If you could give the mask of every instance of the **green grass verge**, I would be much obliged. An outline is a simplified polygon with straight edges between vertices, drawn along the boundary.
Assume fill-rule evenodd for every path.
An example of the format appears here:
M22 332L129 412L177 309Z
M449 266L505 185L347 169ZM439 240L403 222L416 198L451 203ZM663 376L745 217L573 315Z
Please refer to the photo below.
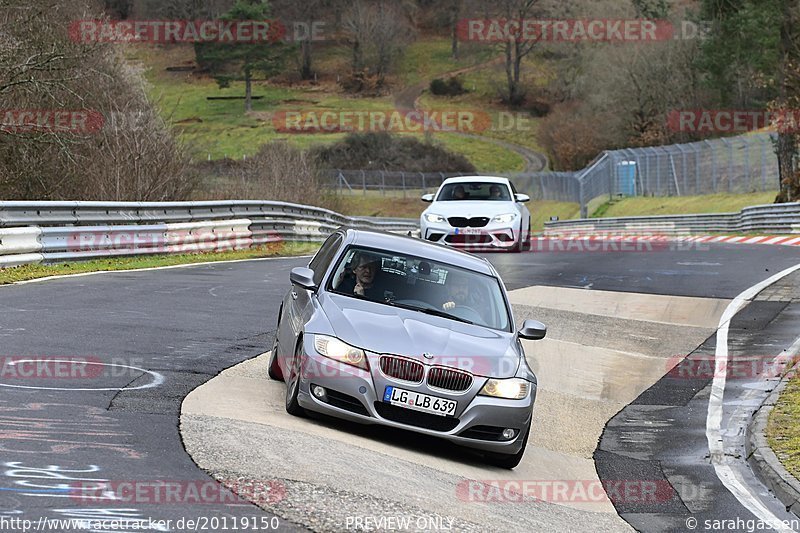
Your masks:
M104 271L129 270L218 261L224 261L273 257L308 255L314 253L319 247L318 243L284 242L245 250L209 253L143 256L112 258L44 265L40 264L26 265L4 269L0 269L0 285L52 276Z
M423 39L415 40L406 50L398 66L398 73L406 85L413 85L425 80L433 79L446 73L479 64L488 60L497 53L490 46L477 46L470 43L460 43L459 59L453 59L451 55L451 42L450 38L434 37L427 37Z
M616 217L691 214L739 212L744 207L763 204L769 204L773 202L778 191L774 192L741 194L718 194L698 196L668 197L637 197L625 198L611 202L594 201L589 204L590 216L595 218L604 217Z
M775 405L770 414L766 432L768 443L787 471L796 477L800 477L800 425L798 421L800 417L800 380L795 378L790 380Z

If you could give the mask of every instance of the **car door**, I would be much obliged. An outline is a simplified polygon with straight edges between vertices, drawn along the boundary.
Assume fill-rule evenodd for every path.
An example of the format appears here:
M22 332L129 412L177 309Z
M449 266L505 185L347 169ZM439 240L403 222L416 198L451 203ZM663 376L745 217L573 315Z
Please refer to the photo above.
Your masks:
M314 308L311 299L316 297L313 292L293 284L283 304L285 316L281 321L283 328L279 333L279 344L284 355L283 360L285 361L293 357L298 337L302 332L306 323L310 320ZM309 263L308 267L314 271L314 283L319 286L334 257L338 255L343 239L342 233L336 232L327 239Z

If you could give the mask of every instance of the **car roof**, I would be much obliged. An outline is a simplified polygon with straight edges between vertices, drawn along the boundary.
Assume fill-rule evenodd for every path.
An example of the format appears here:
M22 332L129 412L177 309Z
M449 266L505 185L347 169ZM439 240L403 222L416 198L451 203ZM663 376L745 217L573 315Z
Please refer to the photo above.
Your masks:
M463 176L457 177L447 178L442 184L474 182L479 181L488 183L509 184L509 179L504 177L482 176Z
M346 233L346 243L385 251L389 253L394 252L422 257L437 262L446 263L462 268L497 277L497 273L488 261L478 256L463 251L432 243L416 238L375 230L364 230L345 227L341 229Z

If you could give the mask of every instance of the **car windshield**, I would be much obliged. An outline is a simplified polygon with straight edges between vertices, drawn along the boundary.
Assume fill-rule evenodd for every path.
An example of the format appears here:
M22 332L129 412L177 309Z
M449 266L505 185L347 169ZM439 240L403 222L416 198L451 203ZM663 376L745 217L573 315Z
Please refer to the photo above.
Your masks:
M350 247L341 258L328 284L328 290L334 293L370 300L384 304L418 311L462 322L508 331L510 323L507 306L499 282L495 277L423 258L390 252L356 247Z
M461 200L484 201L511 201L511 196L507 185L501 183L491 182L460 182L456 183L445 184L441 189L436 200L437 201L457 201Z

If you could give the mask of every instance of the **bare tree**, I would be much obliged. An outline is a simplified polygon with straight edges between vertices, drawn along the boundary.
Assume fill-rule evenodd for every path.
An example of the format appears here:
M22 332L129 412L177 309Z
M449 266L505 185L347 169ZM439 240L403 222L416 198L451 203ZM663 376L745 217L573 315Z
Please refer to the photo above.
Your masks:
M529 39L521 32L517 32L515 36L508 36L507 40L501 45L505 59L506 89L502 99L507 103L514 106L521 104L525 97L525 92L522 86L522 65L524 58L532 52L539 41L535 39ZM543 0L500 0L499 5L502 15L505 19L520 21L537 16Z
M370 2L363 0L355 0L343 17L343 30L352 52L351 67L353 76L376 76L376 87L382 87L393 64L403 54L413 30L406 12L402 11L402 6L385 0Z
M165 124L148 100L139 77L131 72L112 46L81 43L68 34L68 20L97 19L103 5L79 1L64 3L53 0L0 0L0 109L68 111L85 110L104 117L105 124L68 132L47 128L0 128L0 196L9 199L62 199L151 200L184 199L193 186L193 177L185 171L187 161ZM140 117L138 128L128 124L121 125L113 118L132 114Z

